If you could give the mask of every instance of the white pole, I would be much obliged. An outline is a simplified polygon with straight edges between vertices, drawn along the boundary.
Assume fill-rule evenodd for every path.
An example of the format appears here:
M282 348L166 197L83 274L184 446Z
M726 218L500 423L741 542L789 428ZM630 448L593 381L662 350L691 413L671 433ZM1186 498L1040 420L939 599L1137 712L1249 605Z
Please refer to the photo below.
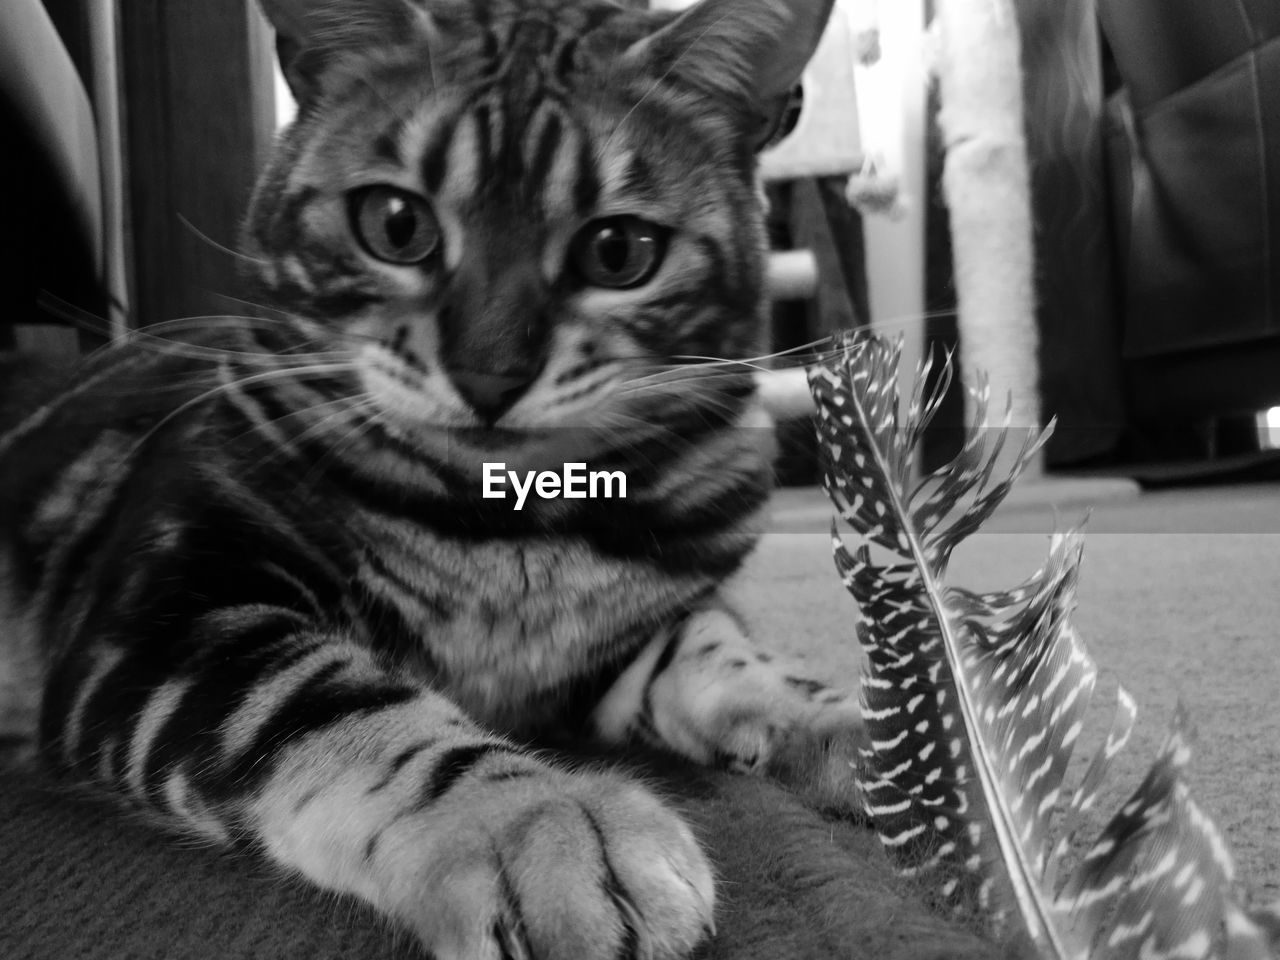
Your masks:
M1038 338L1035 313L1033 237L1023 103L1020 35L1013 0L938 0L935 68L940 82L941 107L939 121L946 148L943 188L951 219L956 288L958 296L962 370L984 370L991 380L993 413L1002 413L1007 392L1013 396L1013 426L1030 428L1040 425Z
M872 64L854 66L858 106L864 145L896 180L903 205L897 216L868 216L863 220L872 329L876 332L904 338L900 387L909 395L918 363L923 358L927 319L925 315L925 166L927 69L924 54L924 0L886 0L875 5L875 21L879 29L880 57Z

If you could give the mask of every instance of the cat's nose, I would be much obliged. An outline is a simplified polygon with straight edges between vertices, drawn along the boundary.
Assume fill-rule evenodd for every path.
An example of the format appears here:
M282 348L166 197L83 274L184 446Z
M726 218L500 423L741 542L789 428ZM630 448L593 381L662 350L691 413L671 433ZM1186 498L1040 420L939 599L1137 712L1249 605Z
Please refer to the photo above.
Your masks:
M537 372L527 375L505 375L459 370L450 370L449 375L455 387L467 403L483 418L492 424L502 417L527 391L537 376Z

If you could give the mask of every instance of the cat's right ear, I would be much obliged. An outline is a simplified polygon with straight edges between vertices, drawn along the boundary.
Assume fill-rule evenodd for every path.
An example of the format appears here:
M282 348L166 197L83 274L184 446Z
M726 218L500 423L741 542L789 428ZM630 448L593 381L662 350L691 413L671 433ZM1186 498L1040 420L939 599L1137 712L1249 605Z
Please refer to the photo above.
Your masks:
M635 45L626 55L634 61L648 61L664 71L678 71L693 83L722 96L766 102L788 95L815 51L830 16L835 0L700 0L669 21L663 28Z
M325 70L345 52L401 43L413 35L431 30L430 18L424 7L412 0L259 0L261 8L277 34L276 48L283 72L296 99L302 104L313 98L320 88Z
M763 138L782 112L809 59L813 56L830 16L835 0L699 0L629 49L623 59L663 77L674 73L690 84L727 103L745 107Z

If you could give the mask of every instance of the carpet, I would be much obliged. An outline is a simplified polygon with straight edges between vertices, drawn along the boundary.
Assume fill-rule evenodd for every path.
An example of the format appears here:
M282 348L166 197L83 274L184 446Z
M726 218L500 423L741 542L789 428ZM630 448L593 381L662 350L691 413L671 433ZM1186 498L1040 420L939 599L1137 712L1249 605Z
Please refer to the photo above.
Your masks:
M1140 712L1133 739L1119 758L1099 809L1111 814L1138 783L1163 739L1177 703L1184 703L1199 733L1188 778L1196 800L1216 819L1235 855L1241 878L1261 902L1280 901L1280 483L1139 492L1132 485L1056 482L1019 482L1006 505L956 551L949 582L978 589L1011 588L1041 564L1053 528L1087 519L1084 556L1075 622L1101 670L1092 716L1075 758L1082 762L1104 738L1111 716L1108 698L1120 682L1136 697ZM855 675L854 604L831 571L829 532L831 511L818 490L787 490L777 498L773 527L737 592L757 636L806 654L815 672L827 678Z
M1280 899L1280 820L1275 794L1280 782L1280 653L1276 638L1280 615L1280 485L1114 495L1094 505L1076 621L1107 676L1132 690L1142 709L1139 729L1119 764L1102 809L1115 809L1151 759L1177 700L1186 704L1201 733L1190 780L1196 797L1223 827L1244 879L1261 900ZM40 776L0 775L0 956L24 960L144 958L396 959L417 956L412 944L357 904L309 890L236 857L167 839L92 799L66 795ZM1000 956L1000 950L926 910L916 892L893 876L875 838L837 797L790 791L768 781L698 770L661 758L642 758L636 768L683 809L704 842L721 878L717 936L703 956L717 960L863 958L917 960ZM855 608L832 571L827 530L829 513L817 491L786 491L779 497L773 529L732 591L759 638L771 647L806 658L812 674L833 682L856 680ZM1073 519L1085 506L1049 489L1043 496L1024 493L956 554L953 581L975 587L1011 586L1038 564L1056 513ZM1089 737L1097 743L1109 718L1101 688Z

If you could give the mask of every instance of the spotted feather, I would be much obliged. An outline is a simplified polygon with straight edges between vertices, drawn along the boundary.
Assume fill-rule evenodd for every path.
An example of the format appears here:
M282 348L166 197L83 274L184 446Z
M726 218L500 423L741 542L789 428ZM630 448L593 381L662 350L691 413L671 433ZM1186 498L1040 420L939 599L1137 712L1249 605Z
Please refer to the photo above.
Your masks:
M956 460L913 485L910 472L922 432L935 412L950 378L950 360L927 395L925 368L904 411L897 397L900 345L855 335L834 358L810 372L830 498L861 542L851 551L833 526L836 567L862 612L857 632L869 662L862 684L867 741L862 785L869 813L889 855L904 873L920 878L956 909L985 914L998 929L1016 914L1039 955L1054 960L1264 958L1272 955L1262 925L1246 912L1230 854L1211 818L1195 804L1180 774L1189 757L1189 724L1181 711L1145 780L1075 864L1069 857L1083 815L1094 803L1110 762L1128 738L1137 708L1122 688L1111 733L1074 793L1065 794L1064 777L1096 684L1097 667L1070 622L1084 541L1080 528L1054 536L1044 568L1012 591L978 594L947 583L950 552L997 508L1050 431L1030 431L1004 472L997 473L1009 426L989 427L985 384L970 393L975 415Z

